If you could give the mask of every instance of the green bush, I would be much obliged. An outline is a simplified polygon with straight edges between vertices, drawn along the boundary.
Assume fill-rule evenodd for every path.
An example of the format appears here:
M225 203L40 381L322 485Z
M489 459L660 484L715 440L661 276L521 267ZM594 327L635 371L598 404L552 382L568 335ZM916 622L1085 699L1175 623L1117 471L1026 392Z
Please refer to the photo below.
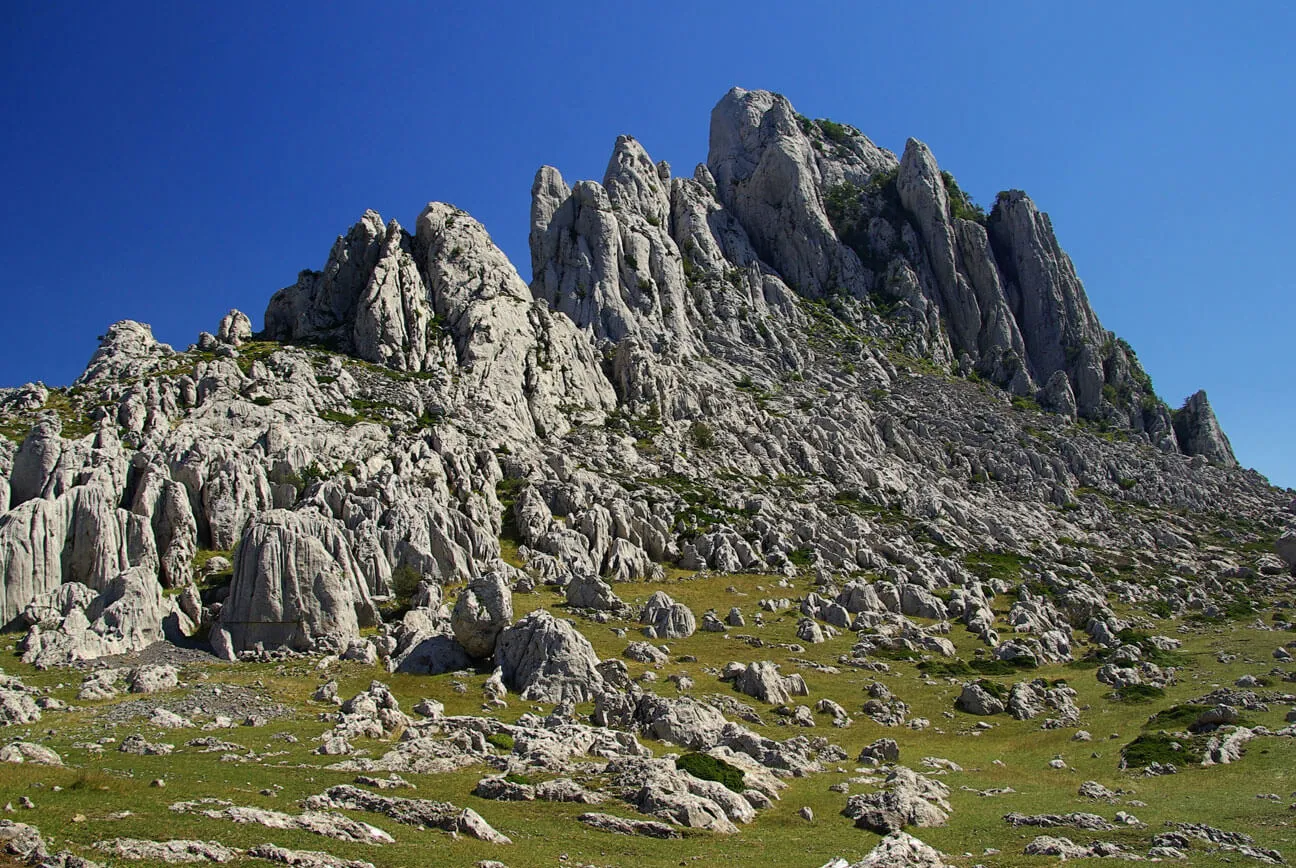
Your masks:
M1187 703L1176 705L1153 714L1144 725L1143 729L1154 730L1186 731L1194 724L1201 714L1209 710L1214 706L1200 704Z
M402 564L393 571L391 579L392 598L402 606L409 604L423 577L419 571L407 564Z
M1159 733L1147 733L1140 736L1123 748L1121 752L1122 761L1127 768L1134 769L1145 768L1153 763L1172 764L1181 767L1200 763L1202 756L1200 748L1190 739L1179 739Z
M505 775L504 779L509 782L514 784L531 786L535 784L535 780L527 775L512 772Z
M814 557L814 550L809 546L796 549L788 553L788 560L794 565L801 567L808 567L813 563Z
M964 677L972 675L977 671L965 661L957 658L952 660L932 660L919 663L917 669L930 677Z
M1119 689L1110 693L1106 694L1106 698L1116 702L1131 703L1139 703L1148 702L1165 696L1165 692L1162 688L1146 684L1133 684Z
M947 194L951 218L970 220L984 225L987 221L987 215L984 209L973 201L968 194L961 190L951 173L942 170L942 178Z
M694 421L690 428L690 436L694 444L701 449L709 449L715 446L714 430L708 425L701 421Z
M969 553L964 558L964 563L968 570L983 579L1000 579L1011 581L1020 579L1021 570L1025 566L1026 558L1011 552L995 552L982 550Z
M975 683L986 692L1000 701L1007 701L1009 694L1008 688L999 683L982 678Z
M744 788L744 771L722 760L708 754L698 753L688 753L676 759L676 768L700 779L718 782L734 792L741 793Z
M485 741L495 747L504 751L512 751L514 747L515 741L511 735L503 732L497 732L487 735Z
M851 129L847 126L828 119L817 119L816 123L827 139L837 144L847 144L851 139Z
M1019 657L1008 660L996 659L974 659L970 665L973 670L984 675L1012 675L1024 670L1036 669L1037 663L1028 657Z

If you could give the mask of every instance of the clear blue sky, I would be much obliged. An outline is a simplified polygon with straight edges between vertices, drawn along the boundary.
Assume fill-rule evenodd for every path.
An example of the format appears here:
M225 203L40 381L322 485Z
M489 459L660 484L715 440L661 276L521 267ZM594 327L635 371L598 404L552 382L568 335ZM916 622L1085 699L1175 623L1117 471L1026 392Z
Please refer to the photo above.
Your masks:
M0 45L0 163L6 171L0 239L0 384L65 383L77 376L109 322L128 317L151 323L159 338L184 348L232 306L247 311L258 326L268 297L305 267L321 268L333 239L370 206L409 225L427 200L449 200L476 215L526 275L529 188L537 166L556 164L568 178L601 177L616 134L629 133L682 174L705 159L709 110L731 85L782 91L802 113L852 123L893 151L914 135L984 204L1005 188L1023 188L1050 214L1104 324L1132 342L1164 397L1175 407L1196 388L1206 388L1241 461L1281 484L1296 485L1293 271L1296 13L1278 4L1134 3L696 3L566 3L56 3L9 0Z

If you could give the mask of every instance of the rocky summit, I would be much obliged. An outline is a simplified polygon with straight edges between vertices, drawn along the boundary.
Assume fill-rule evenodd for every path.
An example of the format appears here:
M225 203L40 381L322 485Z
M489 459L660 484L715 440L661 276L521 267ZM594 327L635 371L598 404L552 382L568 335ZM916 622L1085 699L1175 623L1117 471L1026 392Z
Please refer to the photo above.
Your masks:
M782 95L734 88L712 110L708 161L681 178L630 135L617 138L603 181L574 182L543 166L532 185L530 285L469 213L432 201L408 229L369 210L334 245L323 265L270 297L261 332L238 310L179 352L136 321L114 323L74 384L0 389L0 614L6 674L0 674L0 849L28 865L258 861L303 865L670 865L740 856L755 865L853 866L1042 865L1070 858L1174 859L1193 864L1282 864L1291 848L1289 770L1296 757L1295 651L1296 499L1239 465L1203 391L1175 410L1160 398L1130 345L1103 328L1049 219L1023 191L1002 191L988 211L971 200L923 143L910 138L899 157L848 125L800 116Z

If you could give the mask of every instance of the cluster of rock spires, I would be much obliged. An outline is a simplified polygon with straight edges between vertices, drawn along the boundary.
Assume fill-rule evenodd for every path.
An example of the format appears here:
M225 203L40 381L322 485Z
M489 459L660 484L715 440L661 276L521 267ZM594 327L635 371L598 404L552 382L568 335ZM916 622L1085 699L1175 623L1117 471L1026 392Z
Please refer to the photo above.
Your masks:
M576 641L547 613L514 622L508 593L556 583L578 609L617 611L611 582L658 575L664 563L695 570L819 573L823 592L804 604L807 642L833 628L863 630L858 660L881 647L944 651L941 638L909 617L954 618L1005 658L1068 659L1071 625L1104 637L1119 631L1091 569L1062 567L1061 539L1081 536L1131 550L1174 553L1186 576L1170 604L1200 608L1207 561L1170 514L1150 526L1109 522L1113 505L1127 501L1277 520L1285 496L1237 463L1202 392L1173 414L1157 397L1131 349L1101 327L1047 217L1021 192L1002 193L988 215L976 211L922 143L910 139L900 159L849 127L800 117L781 95L732 89L712 111L709 160L682 179L630 137L618 138L604 181L568 185L554 168L541 168L532 189L530 287L475 219L446 203L429 203L410 232L370 211L334 246L322 271L306 271L269 301L262 334L238 311L183 353L157 342L141 323L115 323L72 388L51 391L38 383L0 392L0 416L30 427L18 444L0 441L0 622L27 625L24 659L46 667L135 650L159 639L207 638L218 655L320 649L381 658L394 670L436 672L494 658L508 687L560 702L595 698L607 674L593 655L552 653ZM1014 640L999 637L987 601L1011 585L977 579L956 553L1042 550L1051 599L1024 598L1013 608ZM665 602L644 615L650 636L665 638L697 629L693 613ZM406 604L370 644L358 639L394 601ZM517 539L523 570L501 559L500 534ZM451 613L441 602L441 585L470 581ZM703 629L727 627L708 612Z

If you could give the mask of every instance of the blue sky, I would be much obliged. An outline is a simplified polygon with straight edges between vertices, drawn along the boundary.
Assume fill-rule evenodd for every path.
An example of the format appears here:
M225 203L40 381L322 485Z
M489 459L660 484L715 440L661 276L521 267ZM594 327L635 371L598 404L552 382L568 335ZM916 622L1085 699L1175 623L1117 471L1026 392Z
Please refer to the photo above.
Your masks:
M8 175L0 218L0 274L7 315L0 319L0 384L65 383L77 376L109 322L128 317L151 323L159 338L183 348L232 306L247 311L258 326L267 299L303 268L321 268L333 239L369 207L409 225L427 200L453 201L481 220L526 276L529 188L537 166L555 164L568 179L602 176L616 134L629 133L682 174L705 159L709 110L731 85L782 91L803 114L853 123L881 145L899 151L909 135L922 139L975 198L988 205L1001 188L1024 188L1051 217L1104 325L1129 340L1171 405L1205 387L1240 459L1282 485L1296 485L1296 386L1291 333L1296 314L1290 263L1296 183L1291 162L1296 134L1296 13L1277 4L1248 4L1245 15L1206 3L644 3L622 9L596 3L44 3L10 0L0 41L0 161Z

